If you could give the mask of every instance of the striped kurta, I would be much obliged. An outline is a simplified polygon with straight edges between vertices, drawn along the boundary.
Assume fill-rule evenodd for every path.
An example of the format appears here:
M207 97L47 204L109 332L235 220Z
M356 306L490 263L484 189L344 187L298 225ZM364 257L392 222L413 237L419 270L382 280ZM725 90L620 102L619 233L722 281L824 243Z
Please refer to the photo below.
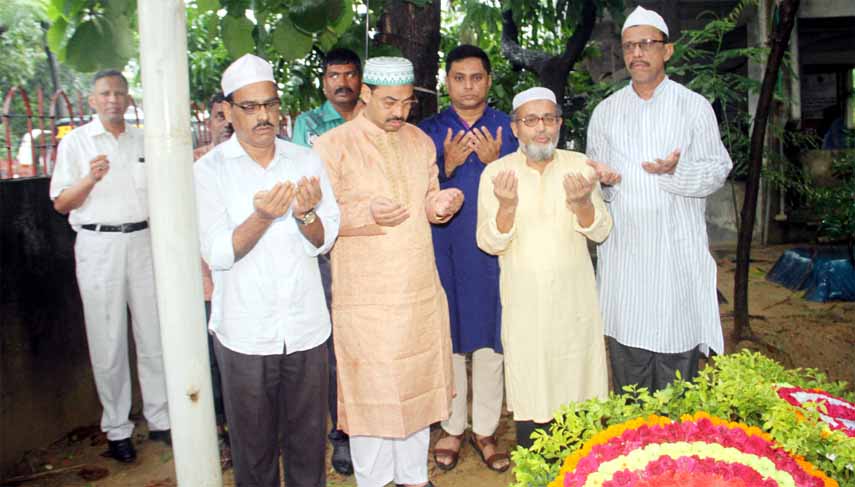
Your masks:
M606 164L623 174L621 183L604 191L614 223L612 234L598 249L597 277L606 335L625 345L660 353L681 353L700 345L704 354L710 349L723 353L723 338L716 294L716 265L710 253L705 220L706 197L721 187L732 167L731 159L721 141L715 114L707 100L700 95L666 78L657 88L649 101L639 98L630 84L596 106L588 130L588 157ZM674 174L648 174L641 166L642 162L666 158L676 149L680 149L681 155Z

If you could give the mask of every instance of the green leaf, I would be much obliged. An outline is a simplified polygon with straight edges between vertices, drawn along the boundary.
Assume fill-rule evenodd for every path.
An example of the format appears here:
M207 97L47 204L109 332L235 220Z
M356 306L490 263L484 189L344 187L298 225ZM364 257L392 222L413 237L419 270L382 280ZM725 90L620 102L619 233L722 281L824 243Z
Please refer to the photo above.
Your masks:
M271 37L272 47L287 60L293 60L302 58L310 52L312 45L312 36L306 34L297 29L291 21L285 16L276 26Z
M326 52L333 48L338 40L338 36L332 31L328 28L322 32L317 41L318 45L322 51Z
M122 59L128 59L135 54L133 38L134 32L130 24L130 19L126 16L120 16L112 19L110 24L112 37L112 44L117 56Z
M236 59L245 54L253 51L255 44L252 35L254 25L250 20L245 17L235 17L227 14L222 21L222 36L224 44L231 57Z
M327 12L328 8L326 0L301 0L292 7L288 12L288 16L296 27L306 33L315 33L321 31L327 24Z
M219 0L196 0L197 9L201 12L217 11L220 7L220 3Z
M342 35L350 27L353 22L354 14L352 0L341 0L340 7L337 18L332 19L329 25L338 36Z
M46 34L48 46L53 52L58 53L64 46L66 33L68 24L63 17L58 17L51 25Z
M110 18L127 15L129 12L131 5L131 0L109 0L104 2L105 10L106 15Z
M80 24L68 42L66 49L66 62L80 71L87 72L95 71L98 67L97 60L104 46L109 44L109 39L104 34L103 30L98 26L94 20L89 20Z

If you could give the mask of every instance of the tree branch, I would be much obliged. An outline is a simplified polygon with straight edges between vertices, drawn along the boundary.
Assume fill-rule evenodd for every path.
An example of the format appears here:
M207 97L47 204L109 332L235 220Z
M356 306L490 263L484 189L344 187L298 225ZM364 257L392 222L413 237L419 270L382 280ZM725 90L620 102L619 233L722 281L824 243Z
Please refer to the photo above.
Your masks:
M519 35L517 26L513 18L513 12L509 9L502 12L502 22L503 28L502 33L501 44L502 52L516 68L524 68L539 74L548 61L550 57L545 53L538 51L522 48L519 43L518 39Z

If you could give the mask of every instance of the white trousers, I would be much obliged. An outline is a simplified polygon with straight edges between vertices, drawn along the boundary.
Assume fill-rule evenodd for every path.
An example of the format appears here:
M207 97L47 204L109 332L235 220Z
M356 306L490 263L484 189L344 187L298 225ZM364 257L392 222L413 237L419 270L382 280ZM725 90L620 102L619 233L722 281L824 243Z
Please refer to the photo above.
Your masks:
M482 348L472 353L472 428L474 433L481 436L489 436L495 432L500 419L504 391L503 370L503 355L495 352L490 348ZM442 422L442 427L449 435L461 435L467 427L468 410L467 405L468 386L467 379L466 354L453 354L452 361L456 395L452 401L450 418Z
M393 481L397 484L420 484L428 481L428 471L427 466L430 435L430 429L427 427L405 438L401 439L394 439L364 436L350 436L349 442L356 481L358 487L382 487Z
M129 418L131 403L131 387L128 352L127 321L127 306L131 311L133 332L137 358L137 367L143 401L143 412L150 430L170 429L159 323L157 309L150 237L149 229L129 233L111 232L97 232L81 229L78 233L75 246L76 273L83 306L90 357L97 390L102 407L101 428L112 441L131 437L134 425Z

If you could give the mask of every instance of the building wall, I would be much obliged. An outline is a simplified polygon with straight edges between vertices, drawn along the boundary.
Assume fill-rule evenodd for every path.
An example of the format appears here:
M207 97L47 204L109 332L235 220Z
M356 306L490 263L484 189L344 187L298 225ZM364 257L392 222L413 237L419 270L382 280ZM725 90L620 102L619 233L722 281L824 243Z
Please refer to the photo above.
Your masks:
M49 178L0 181L0 479L27 450L46 447L78 426L98 424L100 409L90 367L81 306L74 271L73 246L75 235L64 217L55 212L48 197Z

